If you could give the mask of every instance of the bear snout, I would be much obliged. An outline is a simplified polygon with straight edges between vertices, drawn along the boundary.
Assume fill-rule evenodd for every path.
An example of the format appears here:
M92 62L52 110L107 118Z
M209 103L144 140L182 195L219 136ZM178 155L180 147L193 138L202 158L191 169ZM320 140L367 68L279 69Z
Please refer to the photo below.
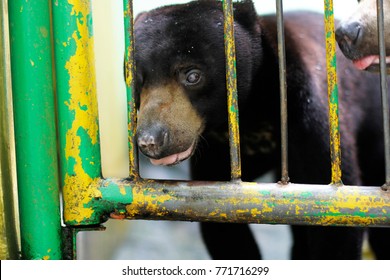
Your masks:
M340 48L347 57L351 59L356 59L358 55L356 53L357 46L358 46L361 40L363 28L359 22L350 22L343 24L338 27L335 34L336 35L336 39L340 47Z
M336 30L336 37L339 39L343 39L347 41L348 43L352 44L356 44L361 34L362 25L358 22L350 22L352 23L345 24L340 27Z
M165 151L165 148L169 142L169 138L168 129L161 124L156 124L145 129L141 129L137 132L136 137L137 143L142 153L151 158L160 158L164 155L161 154Z

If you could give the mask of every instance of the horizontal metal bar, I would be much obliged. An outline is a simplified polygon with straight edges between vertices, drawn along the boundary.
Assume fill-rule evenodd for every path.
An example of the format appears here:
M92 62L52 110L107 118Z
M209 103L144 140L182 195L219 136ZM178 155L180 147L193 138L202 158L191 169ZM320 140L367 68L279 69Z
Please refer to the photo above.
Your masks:
M91 187L88 203L83 195L79 205L89 211L79 211L79 215L89 212L88 216L81 216L72 221L65 221L70 225L89 225L102 223L110 217L117 219L135 219L227 222L244 223L293 224L320 225L371 226L390 226L390 193L383 190L379 187L365 187L349 186L337 187L332 185L274 184L269 184L245 182L213 182L163 181L149 180L131 181L120 179L106 179Z

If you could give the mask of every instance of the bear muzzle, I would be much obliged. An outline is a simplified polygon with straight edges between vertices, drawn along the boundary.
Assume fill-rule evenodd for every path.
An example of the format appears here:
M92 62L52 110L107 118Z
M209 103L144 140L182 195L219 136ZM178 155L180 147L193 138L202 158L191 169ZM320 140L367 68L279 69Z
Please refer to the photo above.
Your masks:
M196 145L196 138L192 143L188 144L180 143L175 143L170 136L169 129L160 124L155 124L145 129L141 129L137 132L136 137L137 143L140 150L145 156L149 157L152 164L157 165L166 165L168 166L177 164L186 159L190 157L194 152Z

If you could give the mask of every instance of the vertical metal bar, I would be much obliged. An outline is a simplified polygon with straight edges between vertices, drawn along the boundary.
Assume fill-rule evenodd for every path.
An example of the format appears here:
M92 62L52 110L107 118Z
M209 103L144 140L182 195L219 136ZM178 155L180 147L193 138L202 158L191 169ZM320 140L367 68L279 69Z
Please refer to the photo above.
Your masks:
M52 56L49 1L45 0L34 1L12 0L9 4L9 15L13 96L17 169L21 231L22 259L58 259L62 258L61 239L61 233L58 176L54 97L52 73Z
M288 124L287 97L286 67L285 43L284 36L283 4L283 0L277 0L276 3L277 18L278 48L279 66L280 88L281 119L281 168L282 172L281 177L281 183L286 185L289 181L288 168Z
M134 46L133 23L133 0L123 0L124 13L125 33L125 77L127 93L128 127L128 134L129 156L129 174L130 178L139 178L138 155L138 151L135 139L136 128L137 114L136 104L134 96L135 75L134 54Z
M224 26L224 34L226 65L226 79L227 83L228 105L229 135L229 139L231 163L231 180L237 180L241 178L241 165L240 150L239 127L238 97L237 88L236 61L234 34L234 28L233 7L232 0L223 0Z
M99 184L101 173L101 165L99 135L98 112L96 89L93 43L91 3L87 0L68 0L64 1L52 1L54 28L55 50L59 120L60 153L61 161L61 178L63 187L64 209L64 221L68 224L81 224L80 216L87 218L93 215L94 210L84 207L96 193L93 186Z
M324 8L325 15L324 19L325 23L326 50L327 66L328 93L329 103L329 115L330 137L331 165L332 174L331 175L331 184L338 185L342 185L341 174L341 156L340 141L339 118L338 90L336 66L337 67L336 51L335 28L334 20L333 0L325 0L324 2L325 10Z
M383 187L384 189L389 190L390 188L390 124L388 92L386 61L386 52L384 28L384 15L383 0L377 0L377 14L378 36L379 43L380 65L380 76L382 99L383 122L384 132L385 154L386 179L386 181Z
M6 30L8 25L6 23L4 2L0 0L0 129L0 213L3 213L0 216L0 260L11 259L17 259L19 250L18 245L17 223L17 219L15 211L15 206L14 183L13 168L11 160L11 142L13 137L12 128L12 111L9 107L11 97L11 93L9 79L9 66L8 57L9 53L8 44L8 33Z

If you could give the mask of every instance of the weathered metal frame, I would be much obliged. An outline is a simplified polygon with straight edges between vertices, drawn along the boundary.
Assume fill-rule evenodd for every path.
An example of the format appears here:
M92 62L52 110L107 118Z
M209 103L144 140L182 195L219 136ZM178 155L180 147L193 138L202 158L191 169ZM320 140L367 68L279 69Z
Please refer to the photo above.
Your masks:
M55 59L58 102L58 126L60 142L61 174L61 184L63 188L65 233L67 244L72 243L65 252L61 247L61 237L54 237L56 246L42 246L36 251L29 249L30 243L22 242L23 258L46 258L75 258L75 237L78 231L98 227L109 218L232 222L367 226L390 226L390 193L379 187L342 186L341 178L337 98L333 5L332 0L325 0L327 51L330 110L331 116L332 180L330 185L305 185L288 183L287 146L283 144L282 159L284 172L280 183L268 184L241 182L237 93L235 68L233 11L232 0L222 0L225 18L225 50L226 54L230 144L232 168L231 182L208 182L145 180L139 176L138 169L137 150L134 139L136 124L136 112L133 94L135 72L132 27L133 17L131 0L124 0L125 34L126 39L125 66L128 103L128 119L130 158L128 179L106 179L101 177L98 116L93 59L93 40L90 2L85 0L52 1ZM32 56L18 58L15 54L20 46L24 45L34 49L35 37L48 44L51 35L31 34L22 29L32 25L31 15L38 15L45 20L44 26L48 27L48 0L30 1L14 0L9 6L13 14L11 18L11 38L19 39L30 36L12 47L12 64L18 67L18 71L35 71L35 60L29 61ZM35 172L42 181L42 192L50 191L49 195L41 195L37 205L25 204L23 200L36 201L27 196L37 189L32 177L25 174L24 159L18 156L18 175L21 179L20 190L21 212L30 211L34 216L34 228L39 220L54 218L55 224L42 225L39 234L47 239L46 232L59 231L57 180L48 180L43 171ZM30 113L33 105L44 103L52 104L51 71L46 67L41 75L46 78L44 85L35 85L32 90L48 88L44 95L40 92L39 99L34 95L22 98L18 95L30 91L24 87L29 81L14 79L16 129L16 139L23 136L29 143L17 142L19 154L25 146L37 143L37 137L21 118L23 111ZM286 92L283 32L282 1L277 0L281 86L282 142L287 144L287 97ZM41 134L53 133L54 113L51 105L39 111L40 115L35 117L40 122L32 124L38 127L47 122L52 126ZM29 23L23 26L23 20L17 14L22 6L27 7L24 12L30 11ZM57 159L51 150L42 154L36 154L34 158ZM51 65L51 51L38 54L45 58L45 64ZM51 175L56 174L54 163L45 164ZM54 205L54 210L42 209L41 204ZM33 236L34 242L40 242L39 236ZM14 32L17 25L22 31ZM23 110L18 108L24 101ZM54 255L43 254L42 250ZM23 129L29 131L25 136ZM51 142L52 148L57 145Z

